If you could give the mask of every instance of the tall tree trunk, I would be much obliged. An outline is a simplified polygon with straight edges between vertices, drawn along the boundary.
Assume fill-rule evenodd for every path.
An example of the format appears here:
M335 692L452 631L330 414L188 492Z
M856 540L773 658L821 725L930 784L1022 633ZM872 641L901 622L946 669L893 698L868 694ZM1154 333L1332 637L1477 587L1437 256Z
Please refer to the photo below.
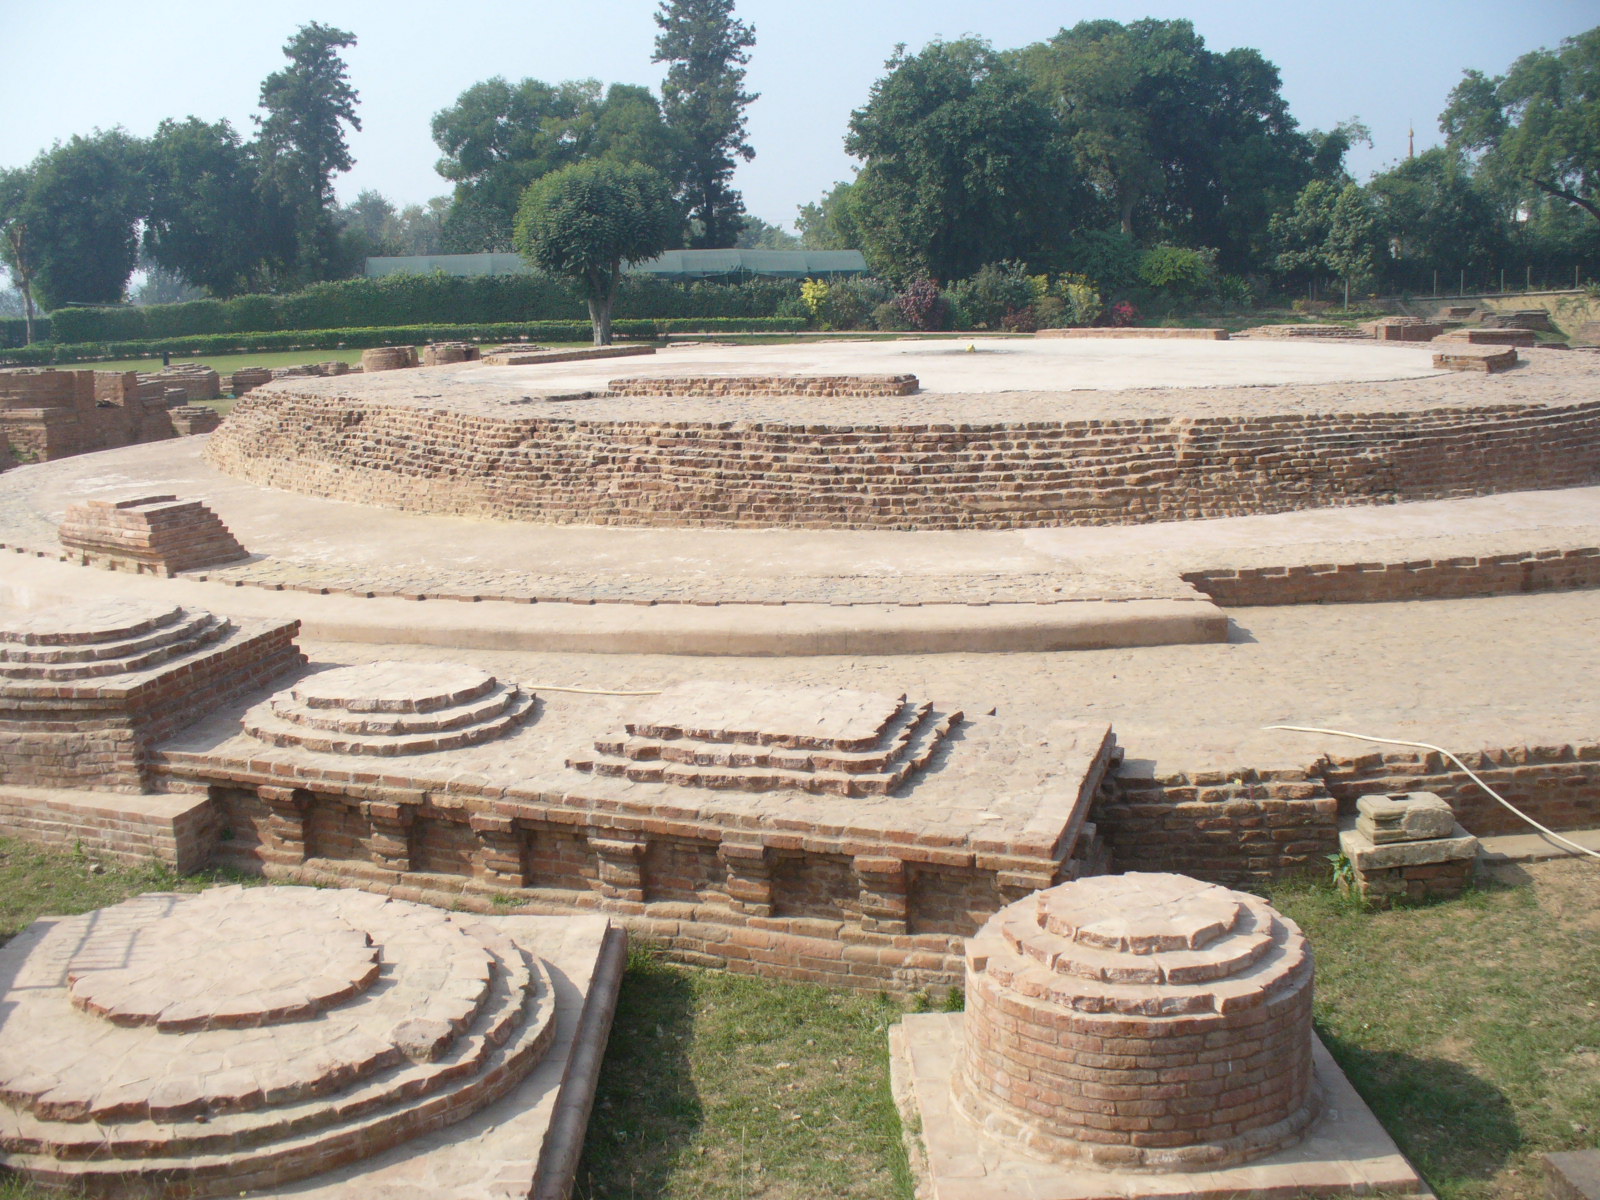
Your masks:
M1134 236L1134 230L1132 217L1135 204L1135 199L1131 194L1120 200L1120 220L1121 232L1125 235L1130 237Z

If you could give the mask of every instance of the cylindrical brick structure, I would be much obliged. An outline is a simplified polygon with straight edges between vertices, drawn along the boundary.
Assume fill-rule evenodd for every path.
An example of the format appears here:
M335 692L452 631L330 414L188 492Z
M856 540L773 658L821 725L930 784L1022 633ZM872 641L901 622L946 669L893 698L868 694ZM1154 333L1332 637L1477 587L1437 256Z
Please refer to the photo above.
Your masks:
M415 367L419 364L415 346L389 346L372 348L362 351L362 365L364 373L370 373Z
M1311 1053L1312 957L1300 929L1258 898L1174 874L1130 874L1083 879L1038 893L997 912L967 945L965 1045L951 1085L959 1111L994 1135L1039 1158L1148 1171L1192 1171L1236 1164L1296 1141L1315 1114Z

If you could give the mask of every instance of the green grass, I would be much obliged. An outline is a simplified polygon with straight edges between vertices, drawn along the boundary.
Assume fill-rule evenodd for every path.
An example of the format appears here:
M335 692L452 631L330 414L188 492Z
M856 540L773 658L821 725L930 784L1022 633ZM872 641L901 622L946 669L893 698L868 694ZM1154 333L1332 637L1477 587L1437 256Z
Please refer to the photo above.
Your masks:
M634 950L625 976L574 1193L575 1200L716 1200L755 1197L782 1200L828 1197L910 1199L911 1185L888 1081L887 1029L904 1011L894 1000L803 985L788 985L664 963L647 951Z
M1600 871L1590 862L1559 862L1518 870L1459 900L1384 912L1366 912L1328 886L1288 882L1269 889L1272 901L1304 928L1316 953L1318 1029L1354 1083L1442 1200L1532 1200L1543 1195L1542 1152L1600 1146ZM887 1081L887 1028L905 1009L899 1001L673 965L638 946L630 955L574 1193L576 1200L799 1200L820 1197L907 1200L910 1183ZM0 942L40 915L80 912L148 890L199 890L221 876L177 877L161 864L97 866L91 855L49 852L0 838ZM0 1177L0 1200L42 1200L49 1194Z
M1568 861L1513 872L1521 887L1496 880L1456 901L1387 912L1366 912L1328 887L1283 886L1272 889L1273 903L1303 926L1316 955L1318 1029L1356 1087L1442 1200L1505 1200L1542 1195L1541 1153L1600 1146L1600 872L1592 862Z

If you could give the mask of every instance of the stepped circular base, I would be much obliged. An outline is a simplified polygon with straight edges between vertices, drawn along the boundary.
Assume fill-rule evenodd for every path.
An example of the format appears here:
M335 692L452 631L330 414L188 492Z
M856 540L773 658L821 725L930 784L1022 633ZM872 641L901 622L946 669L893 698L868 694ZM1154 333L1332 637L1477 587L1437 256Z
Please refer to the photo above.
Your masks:
M229 621L206 612L142 601L112 599L53 607L8 618L7 628L0 629L0 679L47 682L87 680L144 670L189 653L226 636L233 628Z
M957 1110L983 1129L1039 1158L1156 1171L1193 1171L1233 1165L1270 1152L1297 1139L1315 1116L1311 1047L1312 961L1301 932L1260 899L1175 874L1132 874L1089 878L1051 888L1001 909L967 945L965 1046L950 1086Z
M243 727L248 734L273 745L344 755L394 756L425 753L477 744L505 735L532 714L535 698L481 670L453 664L380 663L335 669L313 674L244 714Z
M554 998L543 967L490 925L356 891L216 888L200 895L147 895L100 912L33 926L5 952L24 955L5 1000L10 1008L0 1030L0 1163L51 1183L75 1183L97 1194L117 1194L131 1179L186 1195L220 1194L295 1179L378 1151L474 1111L504 1093L537 1063L554 1035Z
M241 400L205 448L209 463L246 482L307 494L419 512L554 524L876 530L983 530L1181 520L1578 485L1600 479L1589 445L1600 431L1592 367L1548 353L1500 377L1437 379L1430 348L1285 343L1073 341L992 342L970 353L944 343L721 349L714 364L676 353L572 368L465 365L334 379L280 381ZM804 375L849 373L889 363L923 381L919 395L842 398L803 395ZM742 379L748 394L728 393Z

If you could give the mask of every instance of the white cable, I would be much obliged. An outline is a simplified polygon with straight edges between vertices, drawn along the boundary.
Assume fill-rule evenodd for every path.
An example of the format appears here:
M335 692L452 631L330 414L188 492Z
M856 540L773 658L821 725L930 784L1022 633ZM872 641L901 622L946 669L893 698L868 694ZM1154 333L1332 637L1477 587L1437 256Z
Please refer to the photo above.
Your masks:
M643 696L661 695L663 690L623 691L605 689L596 689L540 684L523 684L530 690L536 692L544 691L592 695Z
M1442 747L1423 742L1378 737L1335 729L1281 725L1270 725L1266 729L1338 736L1375 743L1425 749L1439 753L1453 762L1496 801L1543 834L1577 853L1600 859L1600 854L1561 836L1533 819L1503 798L1457 756Z

